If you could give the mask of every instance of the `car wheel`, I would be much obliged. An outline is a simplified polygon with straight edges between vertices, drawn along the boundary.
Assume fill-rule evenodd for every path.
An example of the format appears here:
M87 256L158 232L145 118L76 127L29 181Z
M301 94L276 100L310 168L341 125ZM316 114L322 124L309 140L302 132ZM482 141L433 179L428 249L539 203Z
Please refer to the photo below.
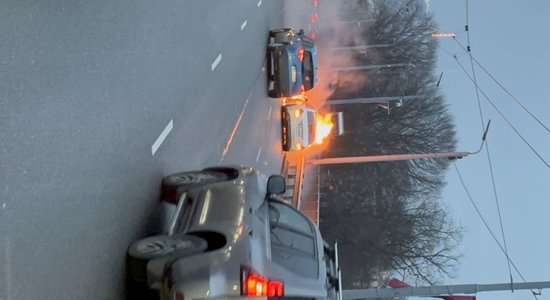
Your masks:
M134 282L143 283L147 283L146 271L148 262L152 259L174 254L177 254L178 257L183 257L203 252L207 249L208 245L206 241L199 237L191 235L178 235L174 236L162 235L158 235L145 238L132 243L128 249L127 254L127 273L130 280Z
M268 96L272 98L279 98L280 93L276 90L274 89L272 89L268 91Z
M269 37L271 38L275 38L276 35L280 33L285 33L292 30L291 28L281 28L279 29L274 29L269 31Z
M216 171L209 170L205 171L199 171L183 172L170 175L163 178L162 185L162 200L168 202L177 203L181 194L191 189L208 184L225 181L229 179L226 173Z

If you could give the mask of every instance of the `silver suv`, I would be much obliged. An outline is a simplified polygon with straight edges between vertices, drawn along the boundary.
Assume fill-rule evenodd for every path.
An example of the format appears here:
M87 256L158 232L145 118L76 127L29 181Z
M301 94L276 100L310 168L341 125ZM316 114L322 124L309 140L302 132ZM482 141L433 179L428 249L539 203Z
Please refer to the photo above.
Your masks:
M218 298L223 299L237 299L252 297L261 299L276 298L290 298L327 299L336 298L339 284L335 250L324 242L317 227L302 213L278 199L277 195L285 192L285 179L275 174L267 178L251 168L241 167L216 167L197 171L178 173L163 178L162 201L172 204L172 214L162 235L151 236L135 242L127 250L127 273L130 299L140 299L150 296L173 300Z

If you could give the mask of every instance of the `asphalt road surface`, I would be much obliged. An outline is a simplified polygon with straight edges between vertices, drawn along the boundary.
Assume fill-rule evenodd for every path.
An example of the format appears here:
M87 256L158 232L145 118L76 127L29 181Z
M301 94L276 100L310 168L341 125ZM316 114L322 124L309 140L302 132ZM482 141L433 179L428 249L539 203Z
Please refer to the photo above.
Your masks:
M265 54L268 29L285 27L292 1L259 0L143 1L92 1L66 0L50 2L21 0L4 0L0 4L0 248L0 300L39 299L124 299L124 252L130 242L154 229L161 176L178 171L222 164L241 164L253 166L267 174L278 173L281 162L279 100L267 98L266 91Z

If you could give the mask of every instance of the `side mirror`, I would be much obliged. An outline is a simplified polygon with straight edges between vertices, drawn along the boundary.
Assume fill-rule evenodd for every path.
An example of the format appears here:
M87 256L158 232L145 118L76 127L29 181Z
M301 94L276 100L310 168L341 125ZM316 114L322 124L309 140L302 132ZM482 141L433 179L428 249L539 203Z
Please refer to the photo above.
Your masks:
M270 194L281 194L285 192L286 190L286 182L284 177L280 175L272 175L268 178L267 189L267 193Z

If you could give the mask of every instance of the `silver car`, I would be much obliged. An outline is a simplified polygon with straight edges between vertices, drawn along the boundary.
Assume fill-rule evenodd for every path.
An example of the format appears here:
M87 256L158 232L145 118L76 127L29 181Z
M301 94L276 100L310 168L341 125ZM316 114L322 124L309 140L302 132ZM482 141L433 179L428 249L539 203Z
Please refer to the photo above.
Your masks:
M239 167L217 167L197 171L178 173L163 178L162 201L173 204L172 214L163 234L145 238L134 243L129 247L127 255L127 271L129 287L129 298L140 299L150 296L166 300L201 299L281 298L327 299L336 297L339 284L334 249L324 242L317 227L302 213L278 199L277 195L285 192L285 179L277 174L266 178L251 168Z

